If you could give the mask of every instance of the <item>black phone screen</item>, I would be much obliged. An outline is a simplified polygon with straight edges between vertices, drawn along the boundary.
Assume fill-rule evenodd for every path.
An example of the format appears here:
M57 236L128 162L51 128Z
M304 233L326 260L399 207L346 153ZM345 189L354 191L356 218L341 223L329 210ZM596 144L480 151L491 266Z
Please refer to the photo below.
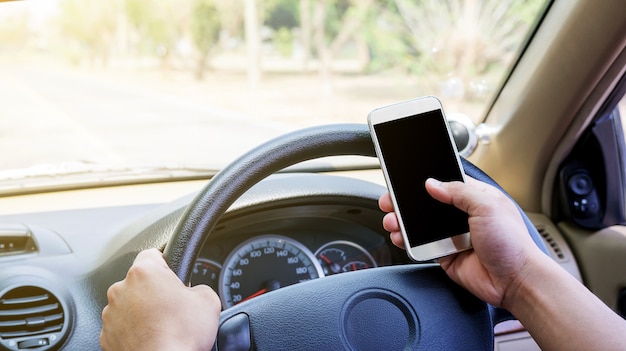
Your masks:
M441 203L430 196L425 189L425 180L431 177L442 181L463 180L461 170L458 166L454 149L446 128L446 122L440 109L404 118L373 125L397 204L396 210L402 218L407 236L410 242L406 245L413 247L468 232L468 215L454 206Z

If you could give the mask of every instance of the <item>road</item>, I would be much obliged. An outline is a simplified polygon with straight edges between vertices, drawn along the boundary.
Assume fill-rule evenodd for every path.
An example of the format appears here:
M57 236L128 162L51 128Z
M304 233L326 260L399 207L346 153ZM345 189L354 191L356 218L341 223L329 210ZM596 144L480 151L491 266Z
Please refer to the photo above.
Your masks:
M40 163L58 163L76 161L116 164L120 163L145 165L182 163L187 164L223 165L253 146L294 128L293 124L278 121L266 122L253 115L239 112L219 105L219 96L203 99L202 94L176 94L162 84L153 84L149 81L135 82L130 79L111 79L69 70L51 71L32 67L0 71L0 149L3 155L0 161L0 169L20 168Z

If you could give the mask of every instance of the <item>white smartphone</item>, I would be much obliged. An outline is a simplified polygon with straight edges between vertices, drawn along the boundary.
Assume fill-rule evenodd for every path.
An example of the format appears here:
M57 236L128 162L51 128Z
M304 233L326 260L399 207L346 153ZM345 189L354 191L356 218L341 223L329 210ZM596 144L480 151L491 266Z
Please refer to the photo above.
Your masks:
M368 122L377 155L379 159L394 206L409 257L416 261L425 261L445 256L471 248L468 219L468 215L454 206L442 203L432 198L426 191L425 181L431 177L441 181L465 181L465 174L440 101L431 95L375 109L368 116Z

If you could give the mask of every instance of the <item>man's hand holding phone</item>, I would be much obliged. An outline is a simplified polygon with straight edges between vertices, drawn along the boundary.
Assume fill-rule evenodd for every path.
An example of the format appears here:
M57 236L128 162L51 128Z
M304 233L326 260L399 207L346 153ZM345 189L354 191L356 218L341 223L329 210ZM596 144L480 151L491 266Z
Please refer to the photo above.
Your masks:
M469 215L469 224L472 237L473 249L460 252L439 258L438 261L446 272L454 281L463 286L479 298L495 306L506 306L505 298L510 297L510 293L524 276L526 264L529 260L544 260L548 257L539 250L525 230L525 225L516 206L503 194L494 187L466 176L466 183L458 182L440 182L434 179L428 179L424 185L429 195L438 201L455 206ZM391 233L391 239L394 244L402 248L405 244L390 195L386 193L379 200L379 206L386 214L383 220L383 227Z
M432 97L402 103L373 111L368 118L376 150L390 191L379 199L379 207L387 213L383 219L383 227L391 233L391 239L395 245L406 248L410 257L419 260L425 257L436 258L449 277L487 303L507 309L523 324L543 349L571 349L573 339L579 349L623 349L626 326L623 319L557 263L539 249L530 236L517 206L502 192L488 184L463 175L459 161L460 177L454 169L454 160L459 158L453 144L451 153L445 137L447 126L442 128L440 123L427 123L427 119L444 121L443 112L437 112L437 103L432 103ZM448 226L450 222L464 222L467 228ZM468 244L459 246L454 243L455 236ZM437 209L433 214L417 204ZM412 167L423 167L423 172L412 170ZM377 124L385 127L377 131Z

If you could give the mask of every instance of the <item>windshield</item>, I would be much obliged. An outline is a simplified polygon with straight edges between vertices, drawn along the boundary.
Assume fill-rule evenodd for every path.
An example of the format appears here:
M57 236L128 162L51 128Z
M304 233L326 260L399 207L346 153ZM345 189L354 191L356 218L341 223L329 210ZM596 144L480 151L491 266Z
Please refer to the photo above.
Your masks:
M203 0L27 0L0 3L0 146L3 156L0 162L0 182L9 179L22 185L28 177L114 170L130 170L135 177L151 171L219 168L259 143L289 131L313 125L346 122L365 123L367 114L376 107L424 95L439 96L448 114L463 113L479 124L543 11L545 0L469 0L465 1L353 0L245 0L241 1Z

